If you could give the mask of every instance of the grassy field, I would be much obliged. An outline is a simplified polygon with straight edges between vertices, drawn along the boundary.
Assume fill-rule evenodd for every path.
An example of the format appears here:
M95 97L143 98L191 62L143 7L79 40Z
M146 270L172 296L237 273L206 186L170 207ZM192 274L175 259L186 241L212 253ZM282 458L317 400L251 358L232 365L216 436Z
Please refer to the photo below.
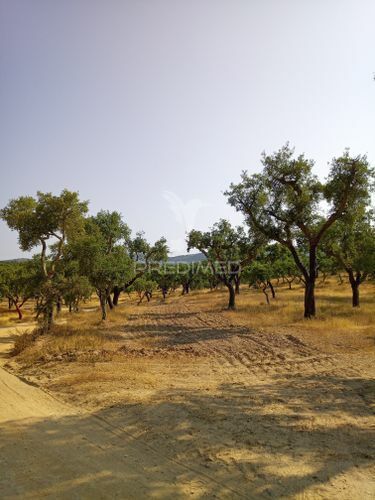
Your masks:
M208 474L247 498L279 497L298 498L371 498L375 495L373 438L374 432L375 284L367 283L361 287L361 307L356 310L351 307L350 287L346 284L339 285L332 278L317 288L317 319L303 320L303 289L296 284L291 291L284 284L276 288L276 297L268 307L261 291L243 287L237 299L237 311L225 310L227 295L225 290L193 292L185 297L177 290L164 301L157 293L151 302L136 306L136 297L123 296L119 306L109 314L107 324L102 324L96 300L86 303L79 313L62 312L52 335L38 337L35 342L29 337L19 337L15 344L26 348L8 362L8 367L66 401L102 415L160 451L160 456L172 458ZM6 310L2 316L2 325L18 325ZM221 497L219 490L206 491L208 498Z
M272 299L268 306L261 291L243 286L236 299L237 303L236 312L227 311L225 307L227 298L226 289L194 291L188 296L180 296L180 290L172 292L165 303L183 304L186 302L198 312L216 313L228 319L238 326L268 330L285 330L307 336L311 342L321 345L328 349L339 349L373 348L372 336L374 331L375 309L375 283L368 282L361 287L361 308L351 308L351 290L347 283L339 284L332 278L323 283L318 283L316 292L317 308L317 318L307 321L303 317L303 285L293 285L292 290L282 284L276 287L276 299ZM52 350L81 349L99 347L103 347L103 342L112 340L109 332L117 325L125 325L128 317L141 311L147 311L148 304L137 305L137 297L125 295L120 300L120 306L109 313L107 325L100 321L100 315L96 296L83 305L80 313L69 314L65 309L56 321L61 325L66 323L65 328L55 328L55 335L50 338L48 348ZM20 322L15 311L9 311L7 306L3 301L0 305L0 326L15 326L33 322L33 303L27 303L24 308L24 319ZM149 305L164 303L160 294L156 293L153 302Z

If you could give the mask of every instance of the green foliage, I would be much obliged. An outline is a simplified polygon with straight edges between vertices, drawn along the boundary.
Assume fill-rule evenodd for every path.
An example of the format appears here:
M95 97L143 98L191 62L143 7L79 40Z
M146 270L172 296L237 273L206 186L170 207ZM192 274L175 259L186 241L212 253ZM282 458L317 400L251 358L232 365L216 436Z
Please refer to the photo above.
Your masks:
M91 217L88 222L87 228L89 228L90 220L93 224L92 231L97 230L103 242L103 247L106 253L110 253L116 245L121 242L124 243L129 243L131 231L128 225L123 221L120 213L116 211L111 212L102 210L94 217Z
M368 276L373 274L375 270L375 230L372 211L358 212L354 214L348 215L329 230L323 242L323 248L328 258L334 261L337 268L345 270L348 276L353 292L353 306L359 306L359 292L358 287L366 280Z
M166 239L162 238L155 242L154 245L150 244L145 238L143 232L138 232L135 238L129 242L129 253L132 259L136 262L143 263L147 265L149 264L163 262L167 260L168 254L168 249Z
M200 289L205 287L209 287L210 283L209 280L209 276L212 276L212 271L209 264L206 260L204 261L199 261L188 263L177 263L175 264L178 270L179 284L182 284L183 294L189 293L191 289Z
M88 276L82 275L78 273L78 262L73 262L64 269L64 275L60 282L59 291L66 305L69 307L69 311L73 310L78 311L80 302L87 300L90 298L93 292L93 288Z
M146 296L148 302L150 301L153 293L158 287L158 283L156 281L152 280L150 276L144 275L135 281L133 285L126 291L130 292L134 291L133 292L137 293L139 299L138 304L140 304Z
M262 244L262 238L256 233L246 234L242 227L233 228L227 220L220 220L208 232L204 232L193 230L189 233L187 241L189 251L193 248L198 249L207 259L212 269L213 274L224 284L228 287L229 293L229 303L228 307L232 309L235 307L235 302L233 290L233 282L238 279L241 272L242 267L249 263L255 256Z
M34 261L26 261L24 262L18 262L3 264L0 265L0 296L8 299L10 305L14 305L18 313L19 319L22 319L22 315L21 308L26 302L37 294L40 288L41 279L41 275Z
M241 183L232 184L227 194L229 201L236 209L243 212L250 226L262 232L271 240L276 240L284 244L289 244L299 237L309 241L318 241L331 224L347 212L368 203L371 183L374 174L365 156L350 157L347 150L342 157L332 159L327 184L322 184L312 172L313 162L301 155L294 159L294 150L287 145L272 155L262 154L263 173L250 176L243 171ZM322 216L321 203L324 199L329 205L329 215L327 219Z
M38 192L36 198L30 197L21 197L10 201L6 207L0 211L0 215L12 230L18 231L20 246L22 250L30 250L37 246L41 245L40 264L40 270L43 278L38 295L38 316L42 312L44 323L44 329L49 330L53 320L53 310L54 304L59 296L59 292L56 285L58 269L67 241L72 241L82 233L84 228L84 216L87 211L87 202L80 202L78 193L63 190L59 196L46 193Z
M375 231L371 211L357 217L347 217L329 231L324 241L324 249L329 256L334 257L341 268L346 270L350 269L368 274L374 272L375 268Z
M79 270L79 274L87 277L92 285L96 290L98 295L108 293L114 285L124 282L129 279L133 272L133 262L123 246L114 246L110 253L106 253L106 242L99 232L97 235L85 235L79 238L69 246L69 259L78 261Z
M166 263L154 267L150 272L150 276L152 281L156 282L158 287L161 291L163 295L164 299L170 291L175 290L179 286L180 282L180 278L178 268L175 264L171 263Z
M315 316L314 286L317 272L316 251L321 239L328 229L347 214L361 210L369 201L369 195L374 175L365 156L350 157L348 150L341 156L332 160L327 183L321 183L312 171L313 161L307 159L304 155L294 156L294 150L287 145L271 155L262 154L263 173L249 176L246 172L242 173L241 183L232 184L226 194L230 204L243 213L250 228L263 234L270 241L275 240L287 247L303 277L306 286L305 305L305 317ZM322 209L322 201L328 205L328 213L324 215ZM304 255L300 250L308 252L308 265L304 260Z
M273 278L274 274L272 266L266 262L262 261L254 261L251 265L246 267L243 272L243 280L251 285L253 285L261 283L267 286L267 282Z
M3 220L5 220L10 228L17 231L19 235L19 242L22 250L28 251L39 245L44 241L54 238L60 241L64 241L74 236L78 231L83 229L83 216L87 211L88 202L80 202L77 192L71 192L67 190L63 190L59 196L55 196L50 193L46 193L38 192L36 198L28 196L15 199L10 201L6 207L1 210L0 215Z

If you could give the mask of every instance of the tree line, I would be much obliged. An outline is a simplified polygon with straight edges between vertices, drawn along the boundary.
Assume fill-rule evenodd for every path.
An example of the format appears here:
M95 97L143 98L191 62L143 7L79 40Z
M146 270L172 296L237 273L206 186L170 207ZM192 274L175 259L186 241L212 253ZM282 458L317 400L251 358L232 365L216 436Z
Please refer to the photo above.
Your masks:
M220 220L207 232L192 230L187 236L187 250L198 249L204 256L206 261L189 264L167 263L168 252L167 241L162 237L152 245L141 231L134 236L119 212L100 211L96 216L88 216L88 201L80 201L78 193L65 190L59 195L38 192L36 197L22 196L9 202L0 212L1 217L11 229L17 231L20 248L25 251L39 250L30 261L0 265L0 293L22 318L22 307L29 299L35 299L37 316L45 330L49 330L63 303L73 311L95 291L99 300L102 319L106 319L108 310L117 306L121 292L136 292L140 301L150 300L154 291L160 289L164 297L179 286L185 295L193 288L215 288L220 284L228 289L228 309L234 309L241 282L259 286L269 303L269 293L275 296L274 281L281 279L290 285L297 280L304 285L304 317L310 318L316 315L315 286L318 275L346 272L352 291L352 304L359 307L359 286L375 272L375 244L374 217L371 208L371 196L374 184L374 172L365 156L351 156L349 150L329 163L327 179L323 182L313 173L314 162L303 155L296 156L288 144L271 155L262 154L262 171L253 175L243 172L239 183L232 184L225 194L230 204L244 215L244 226L234 228L228 221Z

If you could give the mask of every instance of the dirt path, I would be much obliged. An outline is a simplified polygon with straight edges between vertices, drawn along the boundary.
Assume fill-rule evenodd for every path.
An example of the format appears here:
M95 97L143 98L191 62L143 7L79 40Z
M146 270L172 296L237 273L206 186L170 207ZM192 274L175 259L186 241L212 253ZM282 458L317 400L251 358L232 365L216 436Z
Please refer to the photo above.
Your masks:
M235 491L221 486L204 471L187 467L160 454L141 440L133 438L126 430L98 415L92 415L63 403L36 387L24 382L0 366L0 499L50 498L84 499L109 498L162 498L203 497L206 490L218 489L228 497L236 497ZM3 328L0 333L2 354L12 346L12 330Z

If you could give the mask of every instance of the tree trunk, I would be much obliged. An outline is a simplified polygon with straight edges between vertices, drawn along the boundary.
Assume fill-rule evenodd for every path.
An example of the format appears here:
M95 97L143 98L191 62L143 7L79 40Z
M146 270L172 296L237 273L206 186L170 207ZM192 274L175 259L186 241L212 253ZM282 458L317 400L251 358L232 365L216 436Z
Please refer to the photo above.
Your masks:
M359 307L360 305L359 290L360 281L360 277L357 273L357 276L355 277L353 272L354 271L350 270L348 272L350 284L352 289L352 306L355 307Z
M240 294L240 278L238 275L235 279L235 292L237 295Z
M15 307L18 314L18 319L21 320L22 320L23 317L22 312L18 304L16 303L18 302L14 302Z
M115 286L113 292L113 299L112 304L113 302L113 306L117 306L118 304L119 299L121 292L121 288L117 286Z
M359 286L356 282L353 287L353 284L352 287L352 306L354 307L358 307L360 306L359 291Z
M265 282L262 287L262 291L264 294L266 298L267 304L268 306L270 303L268 294L266 290L267 289L267 285Z
M305 283L304 311L304 317L307 318L315 317L316 313L315 298L315 284L317 273L316 250L316 245L311 244L309 251L309 274L308 278Z
M8 298L8 309L10 310L12 307L13 302L11 298Z
M53 310L53 306L52 304L48 311L47 320L47 331L51 331L50 330L52 326L54 321Z
M113 309L114 305L112 301L112 298L109 292L107 295L107 301L108 305L111 310Z
M271 291L272 297L274 300L276 297L276 296L274 288L271 281L269 280L268 279L267 284L269 287Z
M229 293L229 297L228 308L230 310L235 310L235 290L232 284L233 283L227 283L226 285L228 289Z
M145 291L144 293L140 292L138 292L139 301L138 301L137 305L140 305L142 303L143 299L145 296Z
M289 280L291 279L287 279L287 283L288 283L289 290L292 290L292 283L294 279L293 277L293 279Z
M311 279L309 279L305 286L304 309L304 316L305 318L309 318L314 317L316 313L315 300L315 278Z
M53 323L54 317L53 318L54 305L52 300L50 300L46 302L46 303L43 315L43 330L46 332L50 331L51 328Z
M101 292L99 295L100 305L101 306L102 318L103 321L107 319L107 310L106 305L107 307L107 296L105 292Z
M62 305L61 297L58 297L56 304L56 311L58 315L61 311Z

